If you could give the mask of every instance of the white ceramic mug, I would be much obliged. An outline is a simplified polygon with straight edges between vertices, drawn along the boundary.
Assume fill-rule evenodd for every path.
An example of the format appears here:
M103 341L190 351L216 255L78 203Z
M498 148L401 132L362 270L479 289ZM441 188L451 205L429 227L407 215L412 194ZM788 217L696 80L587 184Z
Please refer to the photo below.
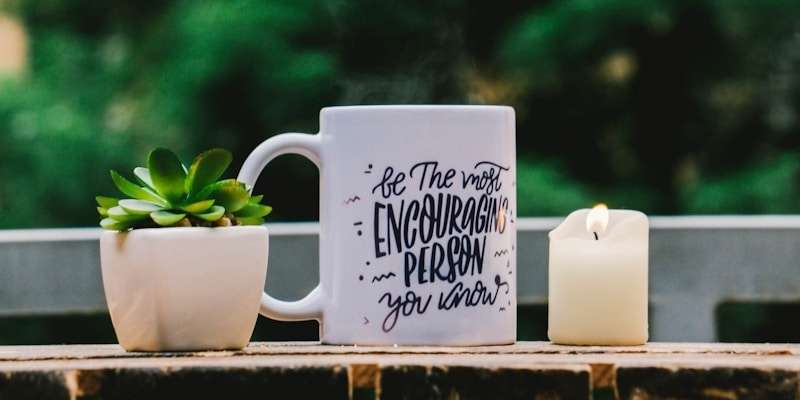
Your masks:
M290 303L262 295L261 314L277 320L320 320L321 339L323 343L345 344L474 345L514 343L516 336L516 212L515 121L513 108L501 106L358 106L325 108L320 113L320 134L287 133L272 137L257 147L245 162L237 179L252 186L267 163L278 155L295 152L311 159L320 169L320 284L305 298Z

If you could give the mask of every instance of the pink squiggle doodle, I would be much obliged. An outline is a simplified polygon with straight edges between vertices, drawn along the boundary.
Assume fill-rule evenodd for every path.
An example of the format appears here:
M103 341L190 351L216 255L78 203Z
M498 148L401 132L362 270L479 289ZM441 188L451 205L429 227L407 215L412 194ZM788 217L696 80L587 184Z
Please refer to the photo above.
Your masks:
M362 199L360 197L356 195L348 199L343 203L346 205L356 202Z

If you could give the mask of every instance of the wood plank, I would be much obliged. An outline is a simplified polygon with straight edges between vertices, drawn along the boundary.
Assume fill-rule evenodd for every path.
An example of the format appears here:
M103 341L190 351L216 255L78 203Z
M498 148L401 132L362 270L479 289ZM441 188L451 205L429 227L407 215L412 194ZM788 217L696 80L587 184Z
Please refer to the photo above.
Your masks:
M266 394L286 389L300 397L347 398L369 392L384 399L417 398L542 398L589 399L595 389L610 390L621 398L770 398L781 399L798 398L800 362L800 346L792 344L653 343L634 347L561 346L543 342L522 342L508 346L460 347L396 347L330 346L312 342L254 343L242 351L169 353L126 353L117 345L41 346L20 346L0 347L0 398L124 398L126 393L149 398L189 397L208 398L224 393L241 394L244 388Z

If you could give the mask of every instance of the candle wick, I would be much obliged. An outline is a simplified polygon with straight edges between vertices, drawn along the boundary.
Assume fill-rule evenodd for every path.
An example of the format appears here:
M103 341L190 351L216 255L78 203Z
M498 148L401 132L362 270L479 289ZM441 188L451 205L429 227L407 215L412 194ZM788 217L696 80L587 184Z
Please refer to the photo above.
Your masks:
M595 240L599 240L597 232L593 232L595 239Z

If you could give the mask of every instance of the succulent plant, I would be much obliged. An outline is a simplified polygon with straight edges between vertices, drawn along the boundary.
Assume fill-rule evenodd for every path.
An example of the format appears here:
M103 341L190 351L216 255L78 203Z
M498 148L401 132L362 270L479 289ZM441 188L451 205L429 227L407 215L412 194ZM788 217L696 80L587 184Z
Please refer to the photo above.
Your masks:
M221 226L262 224L265 216L271 212L271 207L261 204L262 196L252 196L245 184L234 179L218 180L228 167L232 159L231 153L223 149L212 149L199 154L188 169L171 150L158 148L149 153L147 167L137 167L133 171L137 184L111 169L111 178L118 189L129 198L121 199L103 196L96 196L98 213L103 217L99 225L105 229L122 231L139 228L186 226Z

